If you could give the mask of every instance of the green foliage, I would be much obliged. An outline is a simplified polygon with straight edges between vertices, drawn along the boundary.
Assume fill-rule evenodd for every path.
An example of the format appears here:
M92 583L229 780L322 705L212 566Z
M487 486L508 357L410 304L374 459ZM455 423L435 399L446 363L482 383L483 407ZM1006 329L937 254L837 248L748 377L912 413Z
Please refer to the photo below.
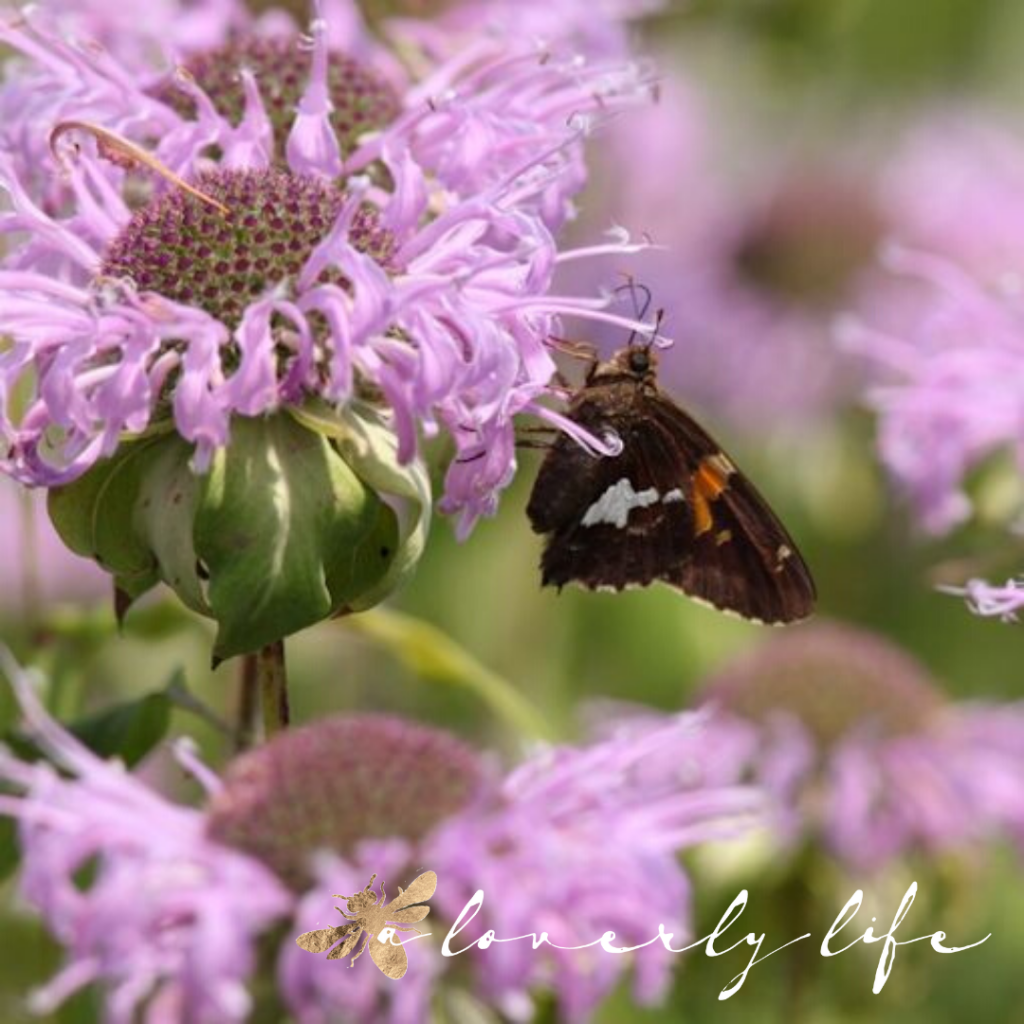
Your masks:
M49 508L54 525L72 551L95 560L113 575L116 587L129 604L163 579L191 610L214 619L219 627L213 655L217 661L254 650L334 615L368 606L383 597L414 565L422 548L428 522L429 490L419 469L403 475L382 438L383 426L367 423L359 436L355 418L345 424L344 451L357 454L356 471L325 432L307 429L286 413L261 419L238 419L233 423L231 445L215 454L210 471L198 476L191 467L191 446L171 435L130 442L74 483L50 492ZM360 473L394 491L403 489L418 502L414 523L401 542L398 518Z

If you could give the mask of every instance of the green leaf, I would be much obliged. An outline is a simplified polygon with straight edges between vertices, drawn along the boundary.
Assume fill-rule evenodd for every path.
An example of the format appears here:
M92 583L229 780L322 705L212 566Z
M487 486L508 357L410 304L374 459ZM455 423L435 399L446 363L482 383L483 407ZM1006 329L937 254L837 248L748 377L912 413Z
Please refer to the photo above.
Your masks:
M74 552L96 560L102 567L116 575L124 590L136 596L154 585L158 579L157 566L153 554L137 535L133 521L139 486L154 444L153 439L122 444L113 456L100 462L77 480L64 486L51 488L48 497L50 518L61 539Z
M148 462L138 488L134 526L158 564L160 577L171 587L186 606L201 614L209 616L211 612L204 593L204 584L200 578L193 534L193 526L203 487L203 478L196 475L191 468L192 446L177 436L170 436L162 439L150 449Z
M375 587L362 594L351 606L352 611L360 611L374 606L400 585L413 571L423 552L430 527L432 495L429 473L420 458L403 465L398 458L398 439L382 413L367 404L354 401L338 410L321 402L311 402L292 411L292 415L306 427L332 439L341 456L360 478L379 494L399 499L400 535L398 551L389 570Z
M151 693L140 699L119 704L71 723L67 729L92 751L102 758L118 757L130 768L138 763L164 739L170 723L172 701L165 692Z
M525 735L551 741L556 739L554 731L542 714L511 683L484 666L462 647L436 627L414 617L385 608L377 608L346 620L346 626L376 641L402 660L416 674L433 682L463 687L473 692L493 709L497 717L510 721Z
M96 755L104 759L117 758L132 768L161 742L168 730L173 702L168 692L157 692L132 701L124 702L66 724L65 728ZM6 747L19 759L26 762L48 759L44 750L31 735L17 726L0 738L0 744Z
M397 516L357 476L324 436L303 427L288 415L233 421L231 444L217 454L205 479L194 526L195 549L210 575L205 594L219 627L214 653L218 660L255 650L351 607L387 575L398 548Z
M147 469L152 451L159 438L123 444L113 456L98 463L80 478L70 484L49 490L48 505L50 517L57 532L72 551L95 560L115 576L117 586L135 599L159 581L158 565L153 552L135 528L135 516L143 475Z

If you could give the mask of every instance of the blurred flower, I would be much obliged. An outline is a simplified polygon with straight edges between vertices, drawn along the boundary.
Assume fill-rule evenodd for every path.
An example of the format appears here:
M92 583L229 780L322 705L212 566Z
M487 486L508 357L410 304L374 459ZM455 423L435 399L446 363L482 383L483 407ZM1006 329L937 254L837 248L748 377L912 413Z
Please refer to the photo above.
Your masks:
M888 268L897 276L863 295L857 314L842 326L843 344L862 356L873 377L869 400L879 414L879 444L883 460L929 532L944 533L970 516L971 504L963 488L968 473L996 450L1010 448L1024 467L1024 309L1021 305L1020 282L1024 266L1024 217L1018 215L1024 195L1024 145L995 127L946 118L920 128L896 157L887 177L886 194L891 213L893 242L886 254Z
M872 381L866 398L879 415L879 446L882 460L926 530L939 535L969 519L973 507L965 488L970 473L999 451L1010 451L1019 471L1024 468L1024 306L1020 289L1024 267L1024 144L998 125L964 115L945 115L919 126L893 160L884 183L893 239L884 257L891 276L862 294L855 313L841 325L841 343L861 357ZM973 581L968 588L973 608L983 614L1004 614L1004 601L1013 591Z
M471 979L480 1000L513 1017L530 1017L535 990L552 990L564 1020L584 1020L634 964L638 999L653 1003L663 995L674 957L659 942L624 959L594 951L533 950L530 942L501 944L451 960L439 956L440 939L478 887L486 891L479 919L453 942L458 950L492 927L504 938L547 930L552 944L590 943L612 929L620 946L649 942L663 922L678 946L689 932L690 896L677 851L709 839L730 836L749 824L764 807L758 793L746 787L694 787L695 775L663 767L702 749L705 722L692 714L670 719L637 740L627 737L541 751L503 780L477 755L447 732L373 714L330 720L287 732L235 760L220 781L183 750L179 755L212 795L204 812L170 803L114 764L99 761L46 715L22 674L9 668L32 736L63 773L2 754L0 781L21 795L0 797L0 811L18 818L23 856L22 891L69 953L68 966L33 1003L41 1013L93 980L106 985L108 1019L126 1022L150 995L170 1020L243 1020L251 1002L241 985L254 971L255 939L281 917L293 920L278 952L264 943L264 954L276 957L280 1000L301 1024L347 1019L409 1023L426 1020L436 986L456 990ZM368 965L359 971L301 951L290 941L299 932L335 923L331 893L361 889L375 871L391 890L429 868L440 877L429 925L435 940L415 943L411 975L397 987ZM96 877L82 888L80 872L88 864Z
M210 54L196 56L187 74L147 82L117 66L111 57L77 49L31 24L6 27L0 35L37 63L31 75L11 80L8 92L45 93L60 133L93 134L98 146L62 154L69 209L52 194L41 206L34 196L35 149L0 159L0 178L13 207L0 226L13 245L0 278L1 328L13 341L0 356L0 424L9 446L2 467L24 482L51 486L73 480L132 436L172 420L178 433L196 446L195 466L201 470L228 440L231 416L253 417L318 396L342 405L355 396L388 403L404 462L414 457L418 434L448 429L456 444L442 507L461 514L460 534L493 508L515 470L513 416L536 413L600 451L607 447L541 405L554 367L545 345L559 314L608 317L592 303L550 294L551 272L560 261L587 253L559 253L546 225L563 219L582 176L579 129L565 125L568 112L581 113L642 94L640 73L533 51L511 55L486 44L438 69L432 79L399 97L382 76L328 50L327 24L317 21L311 44L232 41L227 47L241 71L236 79ZM31 378L35 383L24 414L16 419L9 408L13 389ZM165 166L166 187L147 185L137 174L154 160ZM134 145L156 141L152 157ZM622 243L600 251L633 251Z
M289 910L290 898L284 886L260 862L207 839L202 812L168 802L114 763L100 760L48 717L22 672L7 664L30 736L52 762L25 763L9 752L0 752L0 779L22 795L0 795L0 811L17 819L23 862L20 884L22 896L37 909L67 954L61 973L30 998L33 1012L48 1015L77 990L96 981L107 987L105 1019L115 1024L129 1024L147 999L150 1018L210 1024L246 1020L252 1005L245 983L253 971L255 937Z
M800 627L772 639L712 677L705 690L705 705L712 716L708 734L719 739L715 785L731 777L762 785L776 799L776 838L787 848L806 841L819 842L852 871L874 871L911 852L964 848L1018 830L1024 813L1024 714L1018 706L954 704L944 699L927 672L901 649L872 633L844 626L821 624Z
M0 476L0 522L4 525L6 552L0 567L0 605L6 615L30 618L43 607L59 602L80 602L107 599L110 595L110 579L90 561L70 553L60 540L47 517L42 493L21 488L8 478Z
M479 887L486 893L479 931L493 928L500 937L546 932L557 945L583 945L612 930L620 947L650 942L662 922L677 948L690 940L690 887L678 863L677 851L713 839L731 838L750 824L763 809L759 793L740 786L713 786L695 791L686 773L655 770L670 756L683 759L704 747L704 724L694 715L680 715L638 737L616 736L583 748L556 748L536 756L506 778L498 792L453 818L424 842L421 855L448 883L436 900L443 915L452 920ZM481 990L510 1016L531 1016L514 1010L528 1005L526 994L536 987L551 988L558 999L559 1019L582 1022L614 988L630 965L599 950L535 952L523 942L497 945L473 955ZM640 1005L656 1005L666 993L674 956L659 942L629 955L634 967L634 997ZM658 893L656 912L647 894Z
M655 306L664 308L676 345L662 358L663 378L680 397L749 431L792 432L827 416L853 396L856 382L852 361L838 354L831 338L831 320L859 288L883 228L870 177L827 158L794 160L775 167L765 164L741 181L728 182L718 168L720 139L713 131L708 103L693 84L671 71L659 85L659 103L608 126L603 151L606 198L596 209L638 236L651 238L657 247L631 264L633 276L652 291ZM589 263L582 271L589 285L608 267ZM621 345L621 337L604 330L599 337Z

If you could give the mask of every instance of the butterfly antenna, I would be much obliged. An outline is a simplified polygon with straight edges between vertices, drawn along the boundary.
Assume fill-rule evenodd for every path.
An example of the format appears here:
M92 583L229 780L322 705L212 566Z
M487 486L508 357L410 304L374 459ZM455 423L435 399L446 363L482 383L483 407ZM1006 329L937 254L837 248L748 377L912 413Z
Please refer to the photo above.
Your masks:
M665 312L664 308L660 308L656 311L655 320L651 335L646 344L645 348L649 349L657 344L662 324L665 316Z
M637 321L643 321L652 303L652 292L647 286L637 282L631 275L627 275L626 283L615 289L615 294L619 295L628 290L632 301L634 317ZM626 345L630 347L634 344L638 331L632 330ZM642 303L638 297L638 291L643 296Z

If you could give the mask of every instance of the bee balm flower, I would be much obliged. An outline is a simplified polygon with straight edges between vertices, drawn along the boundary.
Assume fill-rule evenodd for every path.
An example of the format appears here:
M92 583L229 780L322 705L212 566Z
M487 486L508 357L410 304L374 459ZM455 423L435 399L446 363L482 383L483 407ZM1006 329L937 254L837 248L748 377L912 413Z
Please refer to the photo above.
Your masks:
M14 209L0 224L11 245L0 278L0 330L11 342L0 356L0 467L28 485L63 488L53 512L72 548L101 558L130 599L163 578L194 608L221 621L218 657L253 648L335 613L366 607L395 584L394 565L409 563L410 537L421 547L429 499L425 474L413 466L420 437L447 431L456 447L441 502L465 535L479 516L490 514L515 471L513 417L533 413L601 452L609 448L543 405L554 368L546 343L560 314L607 317L596 304L552 294L552 274L563 258L550 232L579 183L580 139L564 118L641 88L628 69L617 76L533 52L513 56L481 50L465 75L456 66L437 73L445 91L435 102L423 87L399 97L382 77L328 48L326 24L317 21L311 42L233 42L217 57L196 55L189 73L144 84L89 61L32 28L7 27L7 39L30 55L46 54L38 75L73 79L90 94L89 121L75 116L79 92L57 90L51 105L63 118L50 139L63 166L62 195L43 200L15 157L0 158L0 181ZM418 505L417 529L404 532L379 493ZM254 602L250 593L283 564L301 577ZM193 530L173 532L159 519L171 503L192 517ZM217 61L241 60L237 82ZM124 527L97 537L95 524L116 522ZM237 543L221 541L247 517ZM295 537L312 538L312 547L288 548ZM199 480L180 472L189 458ZM98 486L109 473L123 486ZM114 501L99 515L92 501Z
M23 862L20 889L67 953L66 967L32 1002L44 1014L85 984L99 985L108 1019L127 1023L143 1004L173 1020L234 1022L247 1019L259 990L304 1024L351 1016L370 1023L426 1021L435 997L474 999L510 1014L530 1014L537 991L553 991L565 1020L585 1021L634 961L637 997L655 1003L664 992L674 958L660 942L627 958L509 944L446 959L438 951L444 936L476 888L487 891L481 919L504 935L546 930L559 946L592 941L611 927L625 944L650 942L662 920L678 948L688 931L690 887L677 855L680 849L733 834L763 808L759 795L744 786L692 786L685 775L661 771L668 757L698 754L705 739L699 718L683 715L636 741L625 738L543 751L503 778L467 745L443 731L384 716L354 715L287 731L231 763L220 779L184 751L179 755L210 795L203 811L168 801L117 765L95 757L46 715L23 675L9 668L29 731L52 765L0 754L0 812L17 819ZM331 893L361 890L375 872L391 895L425 869L437 871L438 885L424 929L433 933L410 946L410 972L397 987L369 963L347 966L298 949L294 936L338 921ZM277 992L252 988L259 939L261 975L276 965ZM84 890L75 880L84 864L95 864L96 878ZM645 895L654 888L660 895L655 920Z

